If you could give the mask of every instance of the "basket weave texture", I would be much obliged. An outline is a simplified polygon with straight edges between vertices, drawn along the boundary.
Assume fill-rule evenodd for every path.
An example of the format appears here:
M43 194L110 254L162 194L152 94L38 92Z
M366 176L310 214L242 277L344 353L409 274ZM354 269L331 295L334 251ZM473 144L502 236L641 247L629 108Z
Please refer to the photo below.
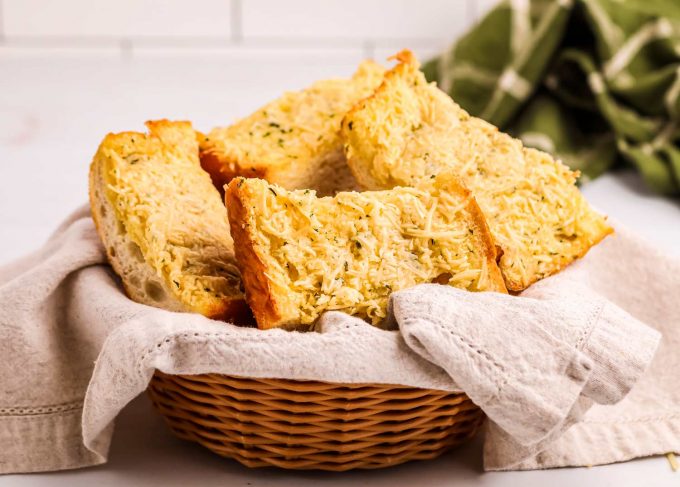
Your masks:
M413 460L432 459L472 437L484 420L484 414L464 394L399 386L368 384L343 385L314 381L300 381L281 379L257 379L208 374L190 376L168 375L156 371L148 390L153 403L177 436L200 444L221 456L232 458L249 467L274 466L287 469L314 469L338 471L387 467Z

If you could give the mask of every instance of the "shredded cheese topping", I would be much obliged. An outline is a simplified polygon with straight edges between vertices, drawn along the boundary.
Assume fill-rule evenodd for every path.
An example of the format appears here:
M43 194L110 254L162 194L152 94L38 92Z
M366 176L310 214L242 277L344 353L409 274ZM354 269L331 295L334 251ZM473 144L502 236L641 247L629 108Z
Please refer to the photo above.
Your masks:
M324 310L341 310L378 324L385 318L388 296L392 292L426 282L437 282L473 291L494 290L504 292L504 286L494 260L495 253L486 229L470 211L474 202L450 175L442 174L426 188L396 188L390 191L366 192L342 192L333 197L317 198L313 190L288 191L259 179L240 179L237 184L250 196L243 203L248 215L245 222L259 259L265 264L267 278L278 302L284 324L312 324Z
M545 153L523 147L520 141L498 131L496 127L467 113L434 85L427 83L413 55L406 51L397 55L401 63L385 75L385 82L374 96L361 103L349 113L343 123L343 132L347 140L346 153L354 174L360 184L369 189L383 189L405 185L414 185L446 169L453 169L475 196L488 222L494 238L504 251L500 265L509 289L522 290L537 280L554 273L581 255L611 231L604 218L592 210L575 185L577 174Z
M108 135L100 146L95 158L103 161L106 195L111 202L117 218L132 241L138 246L144 261L154 269L181 302L197 312L213 310L224 298L239 296L240 276L233 253L233 244L226 218L226 210L208 175L200 168L196 136L190 124L185 122L149 122L150 134L129 132Z

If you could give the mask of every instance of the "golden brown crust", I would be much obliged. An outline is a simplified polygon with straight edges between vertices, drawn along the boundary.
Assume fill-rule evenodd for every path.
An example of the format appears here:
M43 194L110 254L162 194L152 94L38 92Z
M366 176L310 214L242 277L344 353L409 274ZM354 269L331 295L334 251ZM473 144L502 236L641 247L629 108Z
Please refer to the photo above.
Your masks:
M246 187L240 185L244 178L236 178L230 182L225 191L231 232L234 243L236 257L246 292L246 300L260 329L268 329L277 326L281 319L277 301L271 290L269 282L265 275L267 268L260 258L256 250L257 243L252 239L247 227L253 219L249 212L245 203L249 198Z
M211 319L223 321L235 324L239 326L254 327L257 325L253 314L247 303L244 299L232 299L228 300L225 300L205 315Z
M245 168L241 166L238 160L232 159L204 139L200 147L200 160L202 168L209 174L216 188L224 195L224 188L233 179L237 177L253 177L265 179L270 179L265 167L258 168L254 167L249 167Z
M476 229L475 234L479 236L482 244L485 259L487 263L490 278L493 285L491 290L502 293L507 294L508 291L500 269L497 264L498 254L497 246L494 240L483 213L471 193L456 176L452 176L446 186L458 194L467 199L466 210L472 218L472 223Z

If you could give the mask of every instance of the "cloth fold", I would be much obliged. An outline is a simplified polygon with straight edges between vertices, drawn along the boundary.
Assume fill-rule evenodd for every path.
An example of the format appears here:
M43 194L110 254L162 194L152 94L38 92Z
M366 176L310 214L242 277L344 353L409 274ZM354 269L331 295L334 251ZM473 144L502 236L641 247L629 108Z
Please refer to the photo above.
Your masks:
M614 404L623 399L647 368L660 341L660 334L613 305L568 276L563 279L547 280L542 287L549 297L544 300L486 293L477 295L446 286L424 285L395 293L391 296L391 309L409 347L430 361L442 367L495 424L487 441L495 442L493 433L500 429L515 452L522 451L525 458L540 451L553 439L582 417L593 403ZM532 295L540 297L541 291L533 290Z
M105 463L116 415L128 402L145 389L155 369L176 374L220 373L244 376L319 380L332 382L396 384L453 391L464 390L490 417L485 446L486 469L517 469L607 463L638 456L680 450L680 387L672 372L680 363L680 313L674 299L680 289L680 262L661 255L622 229L565 272L538 283L519 297L487 293L467 293L439 285L423 285L393 294L391 301L390 329L380 329L337 311L323 314L316 333L302 333L242 328L193 314L168 312L129 301L107 264L87 208L83 208L67 220L40 251L0 269L0 468L1 473L55 470ZM650 369L644 373L656 347L660 331L664 337ZM633 276L638 287L620 286Z

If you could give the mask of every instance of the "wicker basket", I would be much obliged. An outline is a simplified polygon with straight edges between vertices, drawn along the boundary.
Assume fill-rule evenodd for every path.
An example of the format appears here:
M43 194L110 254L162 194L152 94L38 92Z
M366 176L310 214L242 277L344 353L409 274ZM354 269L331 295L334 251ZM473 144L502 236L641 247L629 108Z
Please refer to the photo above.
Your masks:
M278 379L251 379L212 374L185 376L167 375L156 371L148 389L152 402L178 437L199 443L219 455L232 458L249 467L274 466L289 469L315 469L336 471L381 468L419 459L431 459L472 437L484 420L483 413L463 394L409 387L368 384L343 385L312 381L298 381Z

